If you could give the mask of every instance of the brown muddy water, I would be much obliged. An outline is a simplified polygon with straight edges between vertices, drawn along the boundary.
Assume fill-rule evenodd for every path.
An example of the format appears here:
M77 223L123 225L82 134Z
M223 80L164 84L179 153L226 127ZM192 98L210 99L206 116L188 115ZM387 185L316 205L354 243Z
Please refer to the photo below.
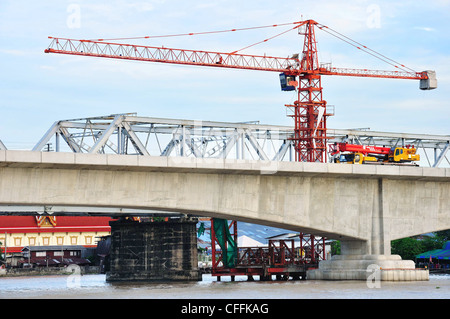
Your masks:
M199 282L153 283L107 283L104 275L86 275L15 277L6 277L0 278L0 299L31 299L35 298L44 299L400 299L450 299L450 275L430 275L430 281L412 282L381 282L378 288L363 281L318 281L314 280L292 281L246 281L247 277L236 277L236 281L232 282L227 277L223 277L221 282L216 281L216 278L209 275L203 275L203 280Z

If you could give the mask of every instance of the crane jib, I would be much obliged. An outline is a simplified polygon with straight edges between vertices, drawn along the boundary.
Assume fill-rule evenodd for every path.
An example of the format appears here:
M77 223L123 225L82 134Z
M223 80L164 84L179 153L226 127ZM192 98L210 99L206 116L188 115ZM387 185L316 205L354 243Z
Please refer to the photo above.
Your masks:
M288 72L295 69L298 64L298 60L289 58L285 58L266 56L249 55L193 50L175 49L171 48L134 45L111 43L106 43L97 41L79 40L54 38L48 49L45 50L46 53L55 53L119 59L125 59L142 61L205 66L258 70L278 72Z
M313 71L300 69L301 62L296 54L294 58L251 55L206 51L178 49L114 43L88 40L80 40L61 38L52 38L52 42L44 53L54 53L120 59L178 64L207 66L229 68L281 72L293 76L312 72L319 75L330 75L360 77L407 79L421 80L420 89L433 89L437 87L435 71L413 72L360 69L325 67L320 67Z

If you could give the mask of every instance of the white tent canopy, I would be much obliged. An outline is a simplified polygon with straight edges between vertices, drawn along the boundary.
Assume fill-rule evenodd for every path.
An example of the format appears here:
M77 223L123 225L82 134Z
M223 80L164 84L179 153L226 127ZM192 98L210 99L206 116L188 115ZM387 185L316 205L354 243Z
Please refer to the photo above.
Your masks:
M245 235L243 235L238 237L238 247L267 247L267 244L264 244L257 241Z

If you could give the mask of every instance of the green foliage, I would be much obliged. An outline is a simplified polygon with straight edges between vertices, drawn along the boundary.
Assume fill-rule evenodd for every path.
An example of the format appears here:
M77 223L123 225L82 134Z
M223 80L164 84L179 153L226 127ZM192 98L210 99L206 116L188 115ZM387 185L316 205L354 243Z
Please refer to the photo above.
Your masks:
M91 265L95 265L96 261L96 256L92 255L86 258L90 261Z
M443 245L445 242L443 239L438 236L434 236L436 237L426 237L422 240L421 241L422 247L422 251L420 252L424 252L436 249L441 249Z
M203 235L205 232L205 228L206 230L204 223L202 222L199 227L197 231L197 237L199 237Z
M340 241L332 241L331 244L331 255L340 255L341 253L341 248Z
M423 248L423 244L418 240L411 238L402 238L404 239L395 240L391 242L391 253L394 254L400 255L404 260L414 260L416 255L424 251Z
M447 230L436 232L436 236L440 238L443 242L449 241L450 239L450 229L448 230Z
M428 251L437 249L441 249L445 243L450 239L450 230L446 230L442 231L434 233L433 232L434 236L426 236L422 239L406 238L395 240L391 242L391 253L400 255L402 259L409 260L414 260L416 255Z

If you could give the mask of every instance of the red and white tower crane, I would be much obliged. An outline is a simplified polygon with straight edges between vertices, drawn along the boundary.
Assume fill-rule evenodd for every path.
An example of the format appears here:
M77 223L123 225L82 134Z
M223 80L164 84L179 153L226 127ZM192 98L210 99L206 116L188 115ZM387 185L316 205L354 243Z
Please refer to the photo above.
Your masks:
M313 20L304 21L260 27L196 33L189 33L169 36L193 35L200 34L224 32L290 25L289 30L278 34L280 35L292 30L298 29L300 35L304 36L303 50L301 54L296 54L289 58L239 54L243 49L229 53L193 50L178 49L109 42L113 40L124 40L124 38L107 40L103 39L91 40L80 40L63 38L49 37L52 41L44 52L74 55L165 63L266 71L279 72L282 91L297 91L299 97L293 104L285 106L292 108L292 116L294 120L294 140L297 161L318 162L326 162L327 129L326 120L331 114L327 113L327 104L322 95L321 75L328 75L398 79L420 80L420 88L427 90L437 88L437 83L434 71L416 72L321 24ZM335 68L330 65L319 65L317 43L315 33L316 27L396 67L396 71L388 71L361 69ZM276 36L244 48L268 41ZM153 38L149 36L141 38Z

